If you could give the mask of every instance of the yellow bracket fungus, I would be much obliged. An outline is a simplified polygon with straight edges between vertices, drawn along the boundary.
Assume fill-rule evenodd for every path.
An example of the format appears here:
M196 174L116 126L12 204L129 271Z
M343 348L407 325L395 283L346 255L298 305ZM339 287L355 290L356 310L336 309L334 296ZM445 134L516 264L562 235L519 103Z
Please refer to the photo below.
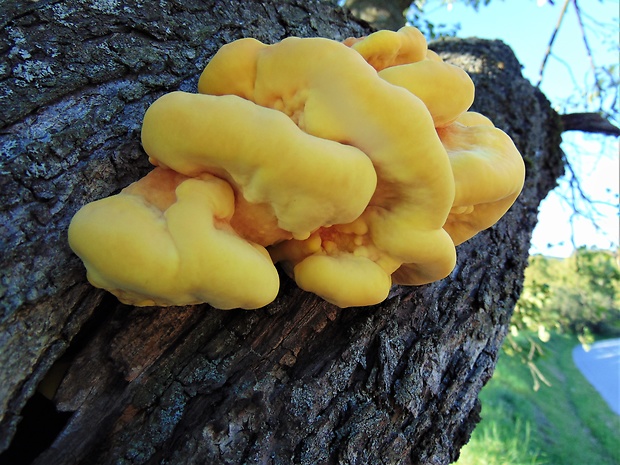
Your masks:
M454 124L438 129L441 140L449 155L455 179L456 194L451 212L446 221L444 228L450 235L457 246L481 231L488 228L497 222L513 204L522 189L525 171L523 161L510 137L495 127L489 119L475 112L467 112L458 117Z
M239 307L256 308L267 304L276 297L279 285L277 273L265 249L239 237L229 224L234 208L234 192L227 182L206 173L190 178L166 169L156 168L143 179L125 188L120 194L90 203L77 212L69 230L69 240L73 249L84 261L91 284L110 290L122 301L137 305L176 305L206 302L223 309Z
M455 266L455 246L495 223L514 202L523 185L524 164L512 141L484 116L467 111L474 100L474 84L466 73L427 49L426 41L416 28L406 27L397 32L383 31L341 43L329 40L289 38L271 46L252 39L242 39L222 47L201 74L197 94L174 92L160 98L146 111L142 131L142 145L156 167L149 175L112 197L84 206L75 216L69 230L70 246L84 260L91 283L115 293L121 301L137 305L177 305L206 302L218 308L258 308L274 300L280 286L274 264L279 262L301 287L341 307L372 305L385 300L393 283L411 285L429 283L446 277Z

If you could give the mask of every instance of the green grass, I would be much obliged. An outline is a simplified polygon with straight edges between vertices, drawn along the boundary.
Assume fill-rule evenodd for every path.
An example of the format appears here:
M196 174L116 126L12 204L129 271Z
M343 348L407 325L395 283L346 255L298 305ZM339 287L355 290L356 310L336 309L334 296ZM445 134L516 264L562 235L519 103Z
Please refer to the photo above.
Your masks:
M535 359L536 366L551 386L541 383L537 392L533 388L534 383L530 367L518 356L511 357L502 352L494 376L481 393L482 411L482 420L472 435L470 442L463 448L457 465L580 465L584 464L607 465L620 465L620 417L613 412L576 367L572 360L572 349L578 344L577 337L553 334L550 341L542 346L544 354Z

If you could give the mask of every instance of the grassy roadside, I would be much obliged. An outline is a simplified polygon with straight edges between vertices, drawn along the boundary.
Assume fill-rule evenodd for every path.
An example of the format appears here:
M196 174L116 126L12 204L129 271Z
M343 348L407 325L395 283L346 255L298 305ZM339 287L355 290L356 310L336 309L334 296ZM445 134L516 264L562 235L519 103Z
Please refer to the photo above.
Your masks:
M572 360L572 349L578 344L577 337L552 333L551 341L542 345L544 354L535 360L536 366L552 386L541 385L538 391L533 391L533 379L529 368L518 356L510 357L502 353L494 376L480 395L483 419L474 432L469 444L464 447L457 465L571 465L575 464L620 465L620 417L613 413L604 401L578 370Z

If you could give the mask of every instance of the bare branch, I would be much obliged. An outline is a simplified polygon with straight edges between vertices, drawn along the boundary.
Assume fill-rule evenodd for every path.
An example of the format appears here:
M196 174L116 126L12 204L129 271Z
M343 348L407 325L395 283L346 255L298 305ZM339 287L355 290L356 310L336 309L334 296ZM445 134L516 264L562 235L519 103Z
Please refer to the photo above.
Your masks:
M589 64L591 69L593 73L594 80L594 84L601 95L603 91L597 78L597 70L594 61L593 54L588 41L582 18L582 14L577 2L577 0L571 0L575 8L578 23L582 37L583 41L588 57Z
M570 207L571 211L568 222L570 229L570 241L574 249L578 248L576 237L576 220L580 218L586 219L597 232L607 235L599 224L599 220L607 216L598 208L603 207L615 207L616 203L611 203L607 201L595 199L588 195L581 184L581 180L572 164L565 155L564 160L564 164L566 171L565 179L566 185L566 189L555 191L559 198L565 202Z
M580 86L574 73L572 65L566 60L559 56L555 54L551 54L556 61L560 64L564 66L567 74L570 78L574 87L577 91L582 92L579 90Z
M551 50L557 34L561 25L563 19L567 10L568 5L571 0L566 0L563 6L555 28L550 39L539 73L539 78L536 87L540 87L543 77L544 70L548 59L551 54Z
M620 129L599 113L587 112L575 113L561 115L562 122L564 131L568 131L575 130L584 132L608 135L619 137L620 135Z

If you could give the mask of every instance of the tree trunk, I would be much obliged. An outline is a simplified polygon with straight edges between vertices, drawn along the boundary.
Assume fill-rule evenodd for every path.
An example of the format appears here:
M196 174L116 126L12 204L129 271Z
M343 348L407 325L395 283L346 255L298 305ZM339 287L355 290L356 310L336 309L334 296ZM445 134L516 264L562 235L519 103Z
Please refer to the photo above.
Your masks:
M562 171L559 137L562 125L542 94L521 77L520 66L511 51L500 42L452 40L435 44L435 49L470 73L477 86L476 107L512 136L526 160L528 173L524 192L509 213L494 227L458 247L458 263L450 278L422 287L394 287L387 302L373 307L341 310L299 289L283 274L280 294L274 303L258 311L218 311L205 305L168 308L131 308L87 283L83 266L67 246L66 233L71 216L85 203L111 194L150 171L139 140L140 123L147 106L163 93L178 89L195 91L198 74L220 45L249 35L269 44L290 35L327 37L340 40L370 32L344 12L323 1L151 2L7 0L3 3L0 114L1 179L0 436L0 463L27 463L36 457L35 464L112 463L352 463L446 464L455 459L479 419L478 392L491 376L520 288L538 205ZM38 428L41 443L32 442L33 428Z

